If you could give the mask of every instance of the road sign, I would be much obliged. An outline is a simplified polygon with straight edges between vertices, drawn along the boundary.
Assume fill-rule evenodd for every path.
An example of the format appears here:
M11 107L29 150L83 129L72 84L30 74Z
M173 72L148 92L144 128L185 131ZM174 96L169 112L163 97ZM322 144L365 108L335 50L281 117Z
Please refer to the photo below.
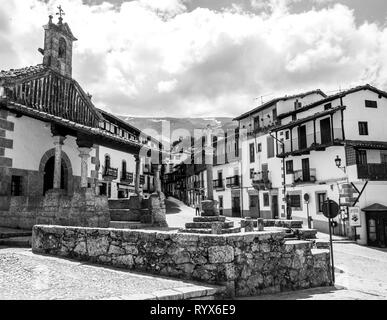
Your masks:
M323 204L322 207L324 216L328 218L328 219L332 219L336 217L339 213L339 206L335 201L327 199Z
M309 194L307 193L304 194L304 199L306 203L308 203L310 198Z
M350 207L349 210L349 222L351 227L361 227L360 210L360 208L358 207Z

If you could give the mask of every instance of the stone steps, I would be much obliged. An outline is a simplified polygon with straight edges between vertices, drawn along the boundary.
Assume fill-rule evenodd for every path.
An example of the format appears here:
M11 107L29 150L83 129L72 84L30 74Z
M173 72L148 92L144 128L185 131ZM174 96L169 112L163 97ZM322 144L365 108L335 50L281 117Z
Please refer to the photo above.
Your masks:
M0 230L0 239L6 238L17 237L21 237L30 236L32 235L32 231L30 230L26 230L9 228L5 228L1 227Z
M196 216L198 217L194 217L193 220L195 222L224 222L226 221L226 217L224 216Z
M197 229L191 228L193 229L181 229L180 232L187 233L191 233L208 234L212 234L212 230L211 228L203 229L204 228ZM224 229L221 230L221 234L239 233L241 232L241 228L239 227L234 227L230 228Z
M132 210L128 209L109 209L110 215L110 219L113 221L140 221L140 214L138 213L134 213Z
M189 223L186 223L185 226L186 229L211 229L213 222L193 222ZM222 229L226 229L233 228L234 226L234 222L230 221L226 221L228 222L218 222L222 224Z
M109 199L108 202L109 208L112 209L128 209L130 205L129 199Z
M31 236L16 236L18 237L14 237L2 238L0 240L0 246L14 247L23 248L31 248Z
M144 228L149 227L152 225L150 224L145 224L138 221L110 221L109 228L124 229L140 229Z

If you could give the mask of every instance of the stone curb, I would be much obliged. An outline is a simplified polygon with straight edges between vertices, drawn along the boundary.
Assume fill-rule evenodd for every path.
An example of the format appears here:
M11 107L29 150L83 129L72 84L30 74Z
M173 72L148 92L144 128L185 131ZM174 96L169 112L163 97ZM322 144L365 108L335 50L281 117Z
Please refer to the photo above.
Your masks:
M216 294L221 292L226 288L222 287L214 288L213 287L197 286L186 286L184 287L175 288L156 291L150 294L134 294L113 298L113 300L119 299L120 300L185 300L203 298L213 299Z

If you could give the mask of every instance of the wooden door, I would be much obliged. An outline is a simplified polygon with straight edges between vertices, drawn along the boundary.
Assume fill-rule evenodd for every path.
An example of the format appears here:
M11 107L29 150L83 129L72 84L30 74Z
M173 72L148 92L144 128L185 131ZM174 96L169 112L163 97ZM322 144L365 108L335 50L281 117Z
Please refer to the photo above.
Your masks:
M331 122L330 118L327 118L320 121L321 144L327 144L332 142L331 129Z
M272 195L272 217L275 219L279 218L278 217L278 195Z
M306 182L310 181L310 171L309 160L307 157L306 159L302 159L302 169L303 181Z
M233 197L232 198L232 216L235 217L240 217L241 215L240 201L240 197L236 196L235 196Z
M298 144L299 144L298 148L299 150L306 149L307 147L306 127L305 125L304 125L299 127L298 128Z

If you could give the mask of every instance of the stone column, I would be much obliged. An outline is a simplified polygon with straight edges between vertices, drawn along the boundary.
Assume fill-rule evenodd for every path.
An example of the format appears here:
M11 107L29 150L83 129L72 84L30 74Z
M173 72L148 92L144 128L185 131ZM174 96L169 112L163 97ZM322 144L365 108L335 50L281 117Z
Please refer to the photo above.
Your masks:
M205 150L205 154L207 182L207 199L210 200L214 200L213 191L213 147L209 147L207 146Z
M161 185L160 172L160 168L161 166L157 164L158 165L152 165L153 167L154 174L154 178L155 192L160 195L161 193Z
M61 185L61 172L62 152L62 146L64 143L65 137L61 136L57 135L59 136L54 136L55 154L54 175L53 188L56 189L60 189Z
M88 159L90 156L90 154L91 148L82 147L78 148L79 152L79 156L81 159L81 182L80 187L83 188L87 188L88 186L88 180L87 176L88 172Z
M136 164L135 171L135 192L138 196L140 193L140 175L141 159L139 155L134 155Z

